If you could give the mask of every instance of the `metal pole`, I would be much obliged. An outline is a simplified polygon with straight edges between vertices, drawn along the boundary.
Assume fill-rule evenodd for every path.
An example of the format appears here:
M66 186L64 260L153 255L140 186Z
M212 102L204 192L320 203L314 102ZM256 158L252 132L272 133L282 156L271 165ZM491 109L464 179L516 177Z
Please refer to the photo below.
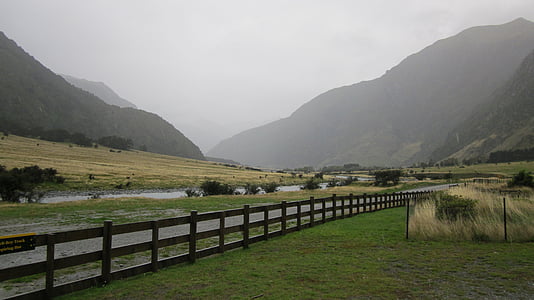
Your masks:
M409 195L406 199L406 239L410 238L409 237L409 219L410 203L410 199Z
M506 205L506 200L504 196L503 198L503 211L504 229L504 238L506 242L507 240L507 222Z

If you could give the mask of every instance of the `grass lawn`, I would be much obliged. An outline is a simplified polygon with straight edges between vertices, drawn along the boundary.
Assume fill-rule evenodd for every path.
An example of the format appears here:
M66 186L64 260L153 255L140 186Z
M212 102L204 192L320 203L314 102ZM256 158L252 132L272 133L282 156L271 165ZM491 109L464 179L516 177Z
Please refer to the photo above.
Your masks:
M415 298L490 298L531 299L534 295L534 243L427 242L404 239L404 209L398 208L358 216L321 225L264 242L254 244L247 250L237 250L200 260L193 264L187 264L170 267L154 274L150 273L115 282L101 288L93 288L65 296L60 299L253 299L343 299L378 298L382 299Z

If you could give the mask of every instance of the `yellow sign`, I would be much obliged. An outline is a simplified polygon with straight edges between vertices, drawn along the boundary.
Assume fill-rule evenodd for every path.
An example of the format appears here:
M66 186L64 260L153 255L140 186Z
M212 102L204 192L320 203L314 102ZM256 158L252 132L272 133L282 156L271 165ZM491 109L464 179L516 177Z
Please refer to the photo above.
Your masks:
M0 254L5 254L24 251L31 250L35 250L35 233L28 233L24 234L20 234L7 236L0 236Z

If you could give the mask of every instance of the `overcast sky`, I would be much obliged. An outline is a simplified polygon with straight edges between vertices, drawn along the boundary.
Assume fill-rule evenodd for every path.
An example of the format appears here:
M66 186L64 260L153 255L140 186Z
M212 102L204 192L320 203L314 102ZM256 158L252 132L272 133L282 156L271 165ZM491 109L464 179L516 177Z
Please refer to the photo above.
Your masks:
M173 124L206 150L208 141L200 141L211 135L212 143L217 139L257 125L287 117L300 106L319 94L333 88L379 77L406 57L441 39L473 26L505 23L522 16L534 22L534 0L372 0L362 1L322 0L262 0L165 1L57 0L0 0L0 30L54 72L104 82L124 98L134 103L141 109L157 113ZM197 128L207 129L207 135L201 136Z

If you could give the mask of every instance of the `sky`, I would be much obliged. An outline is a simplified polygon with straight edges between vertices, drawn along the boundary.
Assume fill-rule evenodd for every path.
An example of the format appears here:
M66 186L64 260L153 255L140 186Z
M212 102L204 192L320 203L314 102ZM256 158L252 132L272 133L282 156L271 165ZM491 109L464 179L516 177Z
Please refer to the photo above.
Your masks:
M289 116L302 105L327 90L379 77L409 55L417 52L437 41L474 26L506 23L521 16L534 22L534 0L377 0L371 1L349 0L193 0L185 1L91 0L0 0L0 30L53 72L105 83L122 97L136 104L138 108L158 114L185 134L205 152L219 141L241 131Z

